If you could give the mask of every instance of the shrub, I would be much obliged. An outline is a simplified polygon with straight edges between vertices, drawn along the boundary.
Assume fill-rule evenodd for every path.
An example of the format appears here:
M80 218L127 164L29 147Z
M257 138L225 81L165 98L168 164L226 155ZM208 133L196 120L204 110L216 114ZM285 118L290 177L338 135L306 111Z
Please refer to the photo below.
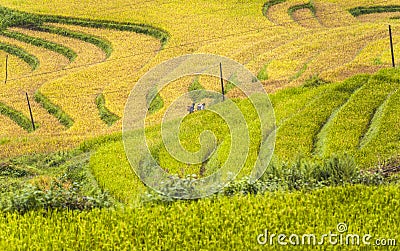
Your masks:
M28 185L20 190L3 194L0 203L0 209L4 212L12 212L25 213L32 210L45 210L45 211L58 209L59 210L89 210L95 208L111 207L111 203L107 193L98 193L91 196L86 196L81 193L81 185L78 183L73 183L70 185L61 181L54 180L51 184L50 189L46 190L42 190L38 186Z

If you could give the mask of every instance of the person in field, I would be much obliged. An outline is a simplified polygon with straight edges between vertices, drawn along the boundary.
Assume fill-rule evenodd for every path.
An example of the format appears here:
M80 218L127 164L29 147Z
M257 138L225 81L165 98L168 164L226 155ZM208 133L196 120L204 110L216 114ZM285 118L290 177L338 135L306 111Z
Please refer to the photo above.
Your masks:
M193 113L194 111L194 109L195 103L192 103L192 105L187 107L187 111L190 113Z

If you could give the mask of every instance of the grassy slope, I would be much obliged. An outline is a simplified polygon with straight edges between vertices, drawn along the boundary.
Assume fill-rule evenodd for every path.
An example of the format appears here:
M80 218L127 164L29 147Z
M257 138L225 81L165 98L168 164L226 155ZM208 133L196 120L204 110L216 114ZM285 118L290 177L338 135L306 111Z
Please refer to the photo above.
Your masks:
M313 159L318 159L339 153L346 152L351 154L362 169L367 169L376 165L381 161L397 155L400 145L398 139L400 132L397 122L400 115L400 110L397 103L400 93L396 92L388 99L387 103L372 124L373 116L376 109L386 98L378 99L371 97L369 102L358 97L364 92L369 94L379 86L392 86L385 91L383 97L396 88L396 81L398 70L383 70L371 77L364 75L351 78L341 83L327 84L315 87L300 87L284 90L270 96L274 105L278 128L277 137L274 155L276 159L292 161L296 159L301 155ZM122 141L118 140L101 145L91 159L91 167L100 183L105 188L110 190L117 198L127 201L133 201L136 197L136 189L144 189L130 167L124 153ZM226 159L229 152L229 144L221 144L228 135L226 125L211 113L199 113L190 114L181 125L181 144L191 151L199 151L198 138L202 129L212 129L220 146L217 152L218 163L223 163ZM185 173L200 173L200 165L194 165L188 166L179 162L170 156L162 145L159 125L147 129L148 144L151 150L159 161L161 166L173 173L183 174L181 169L185 169ZM252 116L252 110L246 101L237 102L241 110L245 111L250 130L250 137L252 141L250 152L246 165L241 175L246 175L251 169L257 155L259 141L256 136L259 132L259 125L256 118ZM369 131L374 131L368 135L370 139L360 148L360 135L365 134ZM120 190L122 184L130 188ZM351 111L353 115L343 116ZM211 170L206 170L207 175Z

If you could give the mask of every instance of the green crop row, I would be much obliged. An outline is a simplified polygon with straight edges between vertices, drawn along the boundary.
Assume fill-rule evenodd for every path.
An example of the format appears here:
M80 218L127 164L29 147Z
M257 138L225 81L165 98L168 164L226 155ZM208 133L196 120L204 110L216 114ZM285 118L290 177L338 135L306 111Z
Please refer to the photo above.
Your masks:
M44 25L40 26L35 26L33 29L44 32L56 34L81 40L92 44L98 47L103 50L106 55L107 58L111 55L112 51L112 45L107 41L101 38L91 35L79 32L77 32L62 28L49 26L47 25Z
M323 146L324 150L321 154L329 155L335 152L340 152L344 151L353 153L359 149L364 138L371 124L371 122L376 112L382 103L399 87L398 83L391 81L380 81L379 75L372 76L366 84L355 93L354 93L350 99L340 110L328 126Z
M311 1L308 3L296 5L291 6L288 10L288 14L293 18L293 13L299 10L304 9L308 9L313 13L314 17L316 13L316 9L313 3Z
M400 238L399 216L396 212L400 205L399 186L367 187L358 185L317 190L312 192L276 193L268 193L264 195L255 195L224 197L194 201L181 201L170 204L157 204L121 210L98 210L79 212L75 211L51 212L43 216L43 213L34 211L21 215L9 213L0 218L0 248L7 251L10 247L14 249L55 250L234 250L263 250L267 249L282 250L304 250L312 248L319 250L335 250L369 248L361 241L365 234L371 235L371 246L377 238L393 239L398 242ZM324 244L318 245L307 244L294 246L290 244L288 235L300 235L300 244L303 234L313 234L320 241L323 234L342 234L337 230L338 223L346 224L348 230L342 233L345 239L348 234L361 236L360 245L353 243L332 245L326 237ZM288 244L285 246L277 244L277 234L285 234ZM270 244L271 234L276 235Z
M58 106L54 104L45 96L39 91L35 91L34 97L35 101L39 103L45 109L51 114L55 116L59 121L61 124L68 128L72 126L74 122L72 118L67 114Z
M77 55L74 51L69 48L59 44L55 43L39 38L33 37L17 32L12 32L7 30L3 30L0 34L1 35L18 40L22 42L28 43L33 45L36 46L45 48L65 56L66 57L71 61L73 61L77 56Z
M36 69L39 65L39 61L38 58L31 54L30 54L21 48L20 48L16 46L4 43L0 43L0 50L4 51L8 53L18 57L28 64L32 69L32 70Z
M400 93L398 88L387 100L383 106L382 104L381 110L373 123L370 124L373 128L368 136L369 138L362 147L361 151L358 153L360 161L369 164L373 161L370 160L380 161L385 160L394 155L397 156L400 150L398 140L400 137L400 128L398 122L400 118L399 109L400 111ZM398 76L397 76L397 80L394 84L399 85ZM397 75L398 75L399 70L397 70Z
M164 102L162 98L159 94L157 94L150 104L148 109L149 113L149 114L153 114L157 112L158 111L163 108L164 104Z
M106 100L103 94L98 94L95 101L98 109L100 118L109 126L113 125L114 123L120 119L120 117L119 117L110 111L109 111L105 105Z
M33 130L31 120L28 118L22 113L6 105L7 104L0 103L0 114L1 114L8 117L25 130L29 132L32 132ZM35 122L35 124L36 130L38 126Z
M301 87L291 88L287 88L271 95L270 94L270 99L272 103L274 108L276 121L278 126L304 108L307 104L311 102L313 98L321 92L320 88L307 88L303 86Z
M267 16L268 9L273 6L284 2L287 0L270 0L264 4L262 10L264 16Z
M138 24L126 22L122 23L113 21L103 20L94 20L74 18L59 16L42 15L32 14L20 11L14 10L4 7L0 7L0 29L5 29L9 27L15 26L24 27L28 26L31 27L40 27L43 23L48 22L60 23L83 26L87 27L100 28L112 29L124 31L129 31L146 34L154 37L160 40L160 41L163 46L168 42L169 34L165 31L161 29L148 25L144 24Z
M167 43L169 38L169 34L165 31L159 28L156 28L152 26L144 24L138 24L126 22L121 23L113 21L105 20L94 20L74 18L59 16L39 15L40 19L44 22L50 22L68 24L82 26L86 27L99 28L111 29L123 31L128 31L145 34L153 37L159 40L163 47Z
M312 153L315 147L317 136L319 132L335 110L344 104L351 95L361 84L357 85L351 84L347 82L325 85L316 88L320 89L320 94L318 95L299 112L284 122L278 129L276 142L275 153L281 158L288 159L292 159L300 154L304 154L308 155Z
M39 18L35 15L21 12L12 10L4 7L0 6L0 30L3 30L9 27L16 26L30 26L35 25L41 22Z
M365 7L361 6L350 9L349 10L350 13L354 16L358 16L368 14L376 13L395 12L399 12L400 10L400 5L389 5L387 6L377 6Z
M26 27L33 29L79 39L93 44L97 46L105 52L107 57L109 57L112 51L110 43L94 36L89 35L77 32L70 31L66 29L52 27L44 25L45 22L62 23L87 27L111 29L123 31L129 31L146 34L160 40L162 47L168 42L169 34L164 30L150 26L150 25L130 23L126 22L122 23L118 22L101 20L93 20L55 16L31 14L3 7L0 7L0 31L2 35L51 50L66 56L71 62L77 57L76 53L69 48L43 39L31 37L20 33L7 31L6 29L10 27ZM37 68L38 64L21 52L17 53L14 52L14 54L30 64L33 69ZM11 49L1 46L0 49L10 53Z
M115 199L126 204L136 203L140 195L145 191L145 187L134 173L126 157L123 144L121 140L114 142L109 142L101 145L91 157L90 162L90 168L96 179L100 187L110 192Z

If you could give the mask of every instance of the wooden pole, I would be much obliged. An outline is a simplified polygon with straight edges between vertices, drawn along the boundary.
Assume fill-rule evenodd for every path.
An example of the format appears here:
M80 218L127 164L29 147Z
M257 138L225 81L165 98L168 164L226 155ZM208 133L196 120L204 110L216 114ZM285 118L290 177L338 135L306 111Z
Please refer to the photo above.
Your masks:
M8 53L6 56L5 72L5 85L7 83L8 77Z
M392 62L392 66L395 67L395 61L394 54L393 43L392 36L391 25L389 25L389 30L390 44L391 50Z
M33 130L37 129L35 127L33 116L32 111L30 104L29 97L28 98L28 94L26 91L26 97L29 109L31 121Z
M220 63L220 75L221 85L221 89L223 100L224 101L225 101L225 97L224 93L225 95L224 86L223 80L222 67L222 63Z

